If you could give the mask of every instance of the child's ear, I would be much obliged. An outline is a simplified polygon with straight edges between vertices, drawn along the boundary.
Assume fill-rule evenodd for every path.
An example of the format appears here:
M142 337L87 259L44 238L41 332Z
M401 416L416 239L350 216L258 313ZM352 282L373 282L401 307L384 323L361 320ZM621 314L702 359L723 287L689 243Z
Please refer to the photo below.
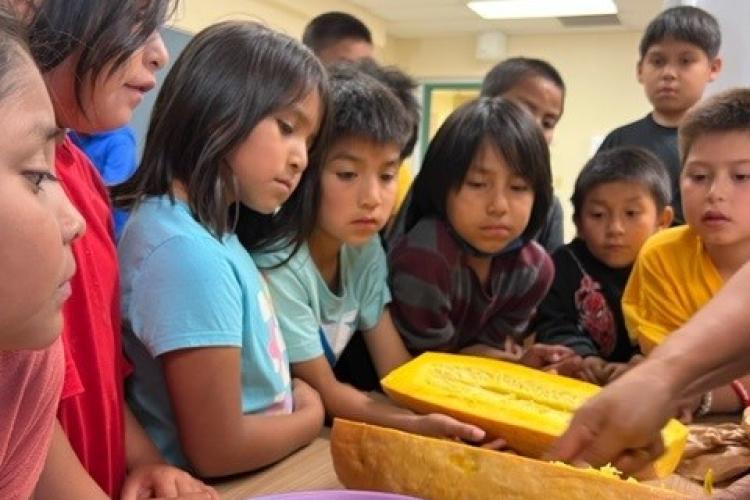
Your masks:
M664 229L670 227L671 224L674 218L674 211L672 206L668 205L664 207L664 208L658 218L658 229Z
M720 56L716 56L710 63L710 67L709 82L713 81L717 78L721 71L723 67L723 61Z
M637 81L642 84L642 68L643 60L641 59L637 62L636 67L636 71Z

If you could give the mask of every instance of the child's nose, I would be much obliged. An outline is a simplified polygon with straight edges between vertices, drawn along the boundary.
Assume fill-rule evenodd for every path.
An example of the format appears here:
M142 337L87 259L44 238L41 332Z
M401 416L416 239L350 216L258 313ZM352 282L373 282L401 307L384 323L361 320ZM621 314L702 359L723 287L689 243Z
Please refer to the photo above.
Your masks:
M508 200L505 194L501 190L497 190L490 199L490 203L488 207L488 211L493 214L503 214L507 212L509 208Z
M360 192L360 202L364 207L373 208L380 204L381 198L380 188L376 179L364 178L362 184Z
M157 31L148 40L144 48L144 56L146 65L155 70L158 70L166 66L169 61L169 54L161 34Z
M78 210L72 204L65 194L62 193L58 213L58 220L60 225L62 238L65 244L69 244L84 234L86 229L86 222Z

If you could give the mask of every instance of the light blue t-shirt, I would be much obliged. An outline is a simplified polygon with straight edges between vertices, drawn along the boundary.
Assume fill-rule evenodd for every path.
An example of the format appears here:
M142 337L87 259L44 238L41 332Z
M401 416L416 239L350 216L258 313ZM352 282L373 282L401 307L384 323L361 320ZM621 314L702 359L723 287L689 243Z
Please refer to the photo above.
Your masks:
M124 340L125 349L136 369L128 384L128 399L137 417L167 460L180 467L190 467L181 449L159 355L180 349L219 346L241 348L242 409L246 413L290 413L292 406L289 365L285 346L264 281L250 256L234 235L226 235L220 242L194 219L186 203L163 196L148 198L133 211L118 246L122 280L122 308L125 327Z
M253 258L265 277L272 296L291 363L306 361L324 355L333 366L356 330L366 331L376 326L391 297L387 282L387 264L385 254L377 236L361 247L342 245L340 253L340 286L337 294L332 292L320 274L310 255L307 244L303 244L294 256L280 267L272 268L289 255L289 249L273 253L253 254Z

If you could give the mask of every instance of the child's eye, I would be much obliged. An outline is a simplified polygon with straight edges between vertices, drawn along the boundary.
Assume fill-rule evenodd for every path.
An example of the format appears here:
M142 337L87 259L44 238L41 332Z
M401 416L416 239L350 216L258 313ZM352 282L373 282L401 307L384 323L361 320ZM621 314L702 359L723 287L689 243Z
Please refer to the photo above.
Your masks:
M742 182L750 180L750 174L743 173L739 173L734 175L735 180Z
M521 192L525 192L529 190L529 186L528 185L524 183L525 184L513 184L510 186L512 191Z
M336 172L336 174L335 174L337 178L343 181L347 181L352 180L356 177L356 173L354 172L347 171L344 171L340 172Z
M484 182L467 180L465 183L466 186L473 189L480 189L486 187L487 184Z
M701 182L707 179L707 174L693 173L688 175L688 177L691 181L696 182Z
M542 127L547 130L549 130L554 129L556 125L556 121L554 120L544 120L542 123Z
M635 210L629 210L625 212L626 216L632 218L637 217L642 212Z
M603 212L589 212L588 216L591 218L595 219L599 219L603 217Z
M283 135L290 135L294 132L294 128L293 125L286 121L282 119L277 119L277 122L280 130Z
M42 190L42 183L46 181L54 182L58 182L59 179L53 174L51 172L42 170L32 170L23 172L24 177L32 184L34 192L37 193Z
M393 173L391 172L381 173L380 177L382 181L388 183L388 182L392 182L396 177L397 176Z

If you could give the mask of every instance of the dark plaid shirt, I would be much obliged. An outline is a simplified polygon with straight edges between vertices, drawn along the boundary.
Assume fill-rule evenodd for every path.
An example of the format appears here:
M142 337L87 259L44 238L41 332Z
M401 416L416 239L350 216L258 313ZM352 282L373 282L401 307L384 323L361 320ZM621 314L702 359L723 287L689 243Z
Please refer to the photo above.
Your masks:
M473 344L482 344L502 348L508 334L519 341L525 336L530 319L539 303L545 295L553 279L554 270L551 258L538 243L531 241L492 258L489 285L483 288L476 275L466 262L467 253L450 233L446 224L435 219L424 219L397 241L389 257L392 298L390 310L395 323L411 352L417 353L427 350L456 351Z

